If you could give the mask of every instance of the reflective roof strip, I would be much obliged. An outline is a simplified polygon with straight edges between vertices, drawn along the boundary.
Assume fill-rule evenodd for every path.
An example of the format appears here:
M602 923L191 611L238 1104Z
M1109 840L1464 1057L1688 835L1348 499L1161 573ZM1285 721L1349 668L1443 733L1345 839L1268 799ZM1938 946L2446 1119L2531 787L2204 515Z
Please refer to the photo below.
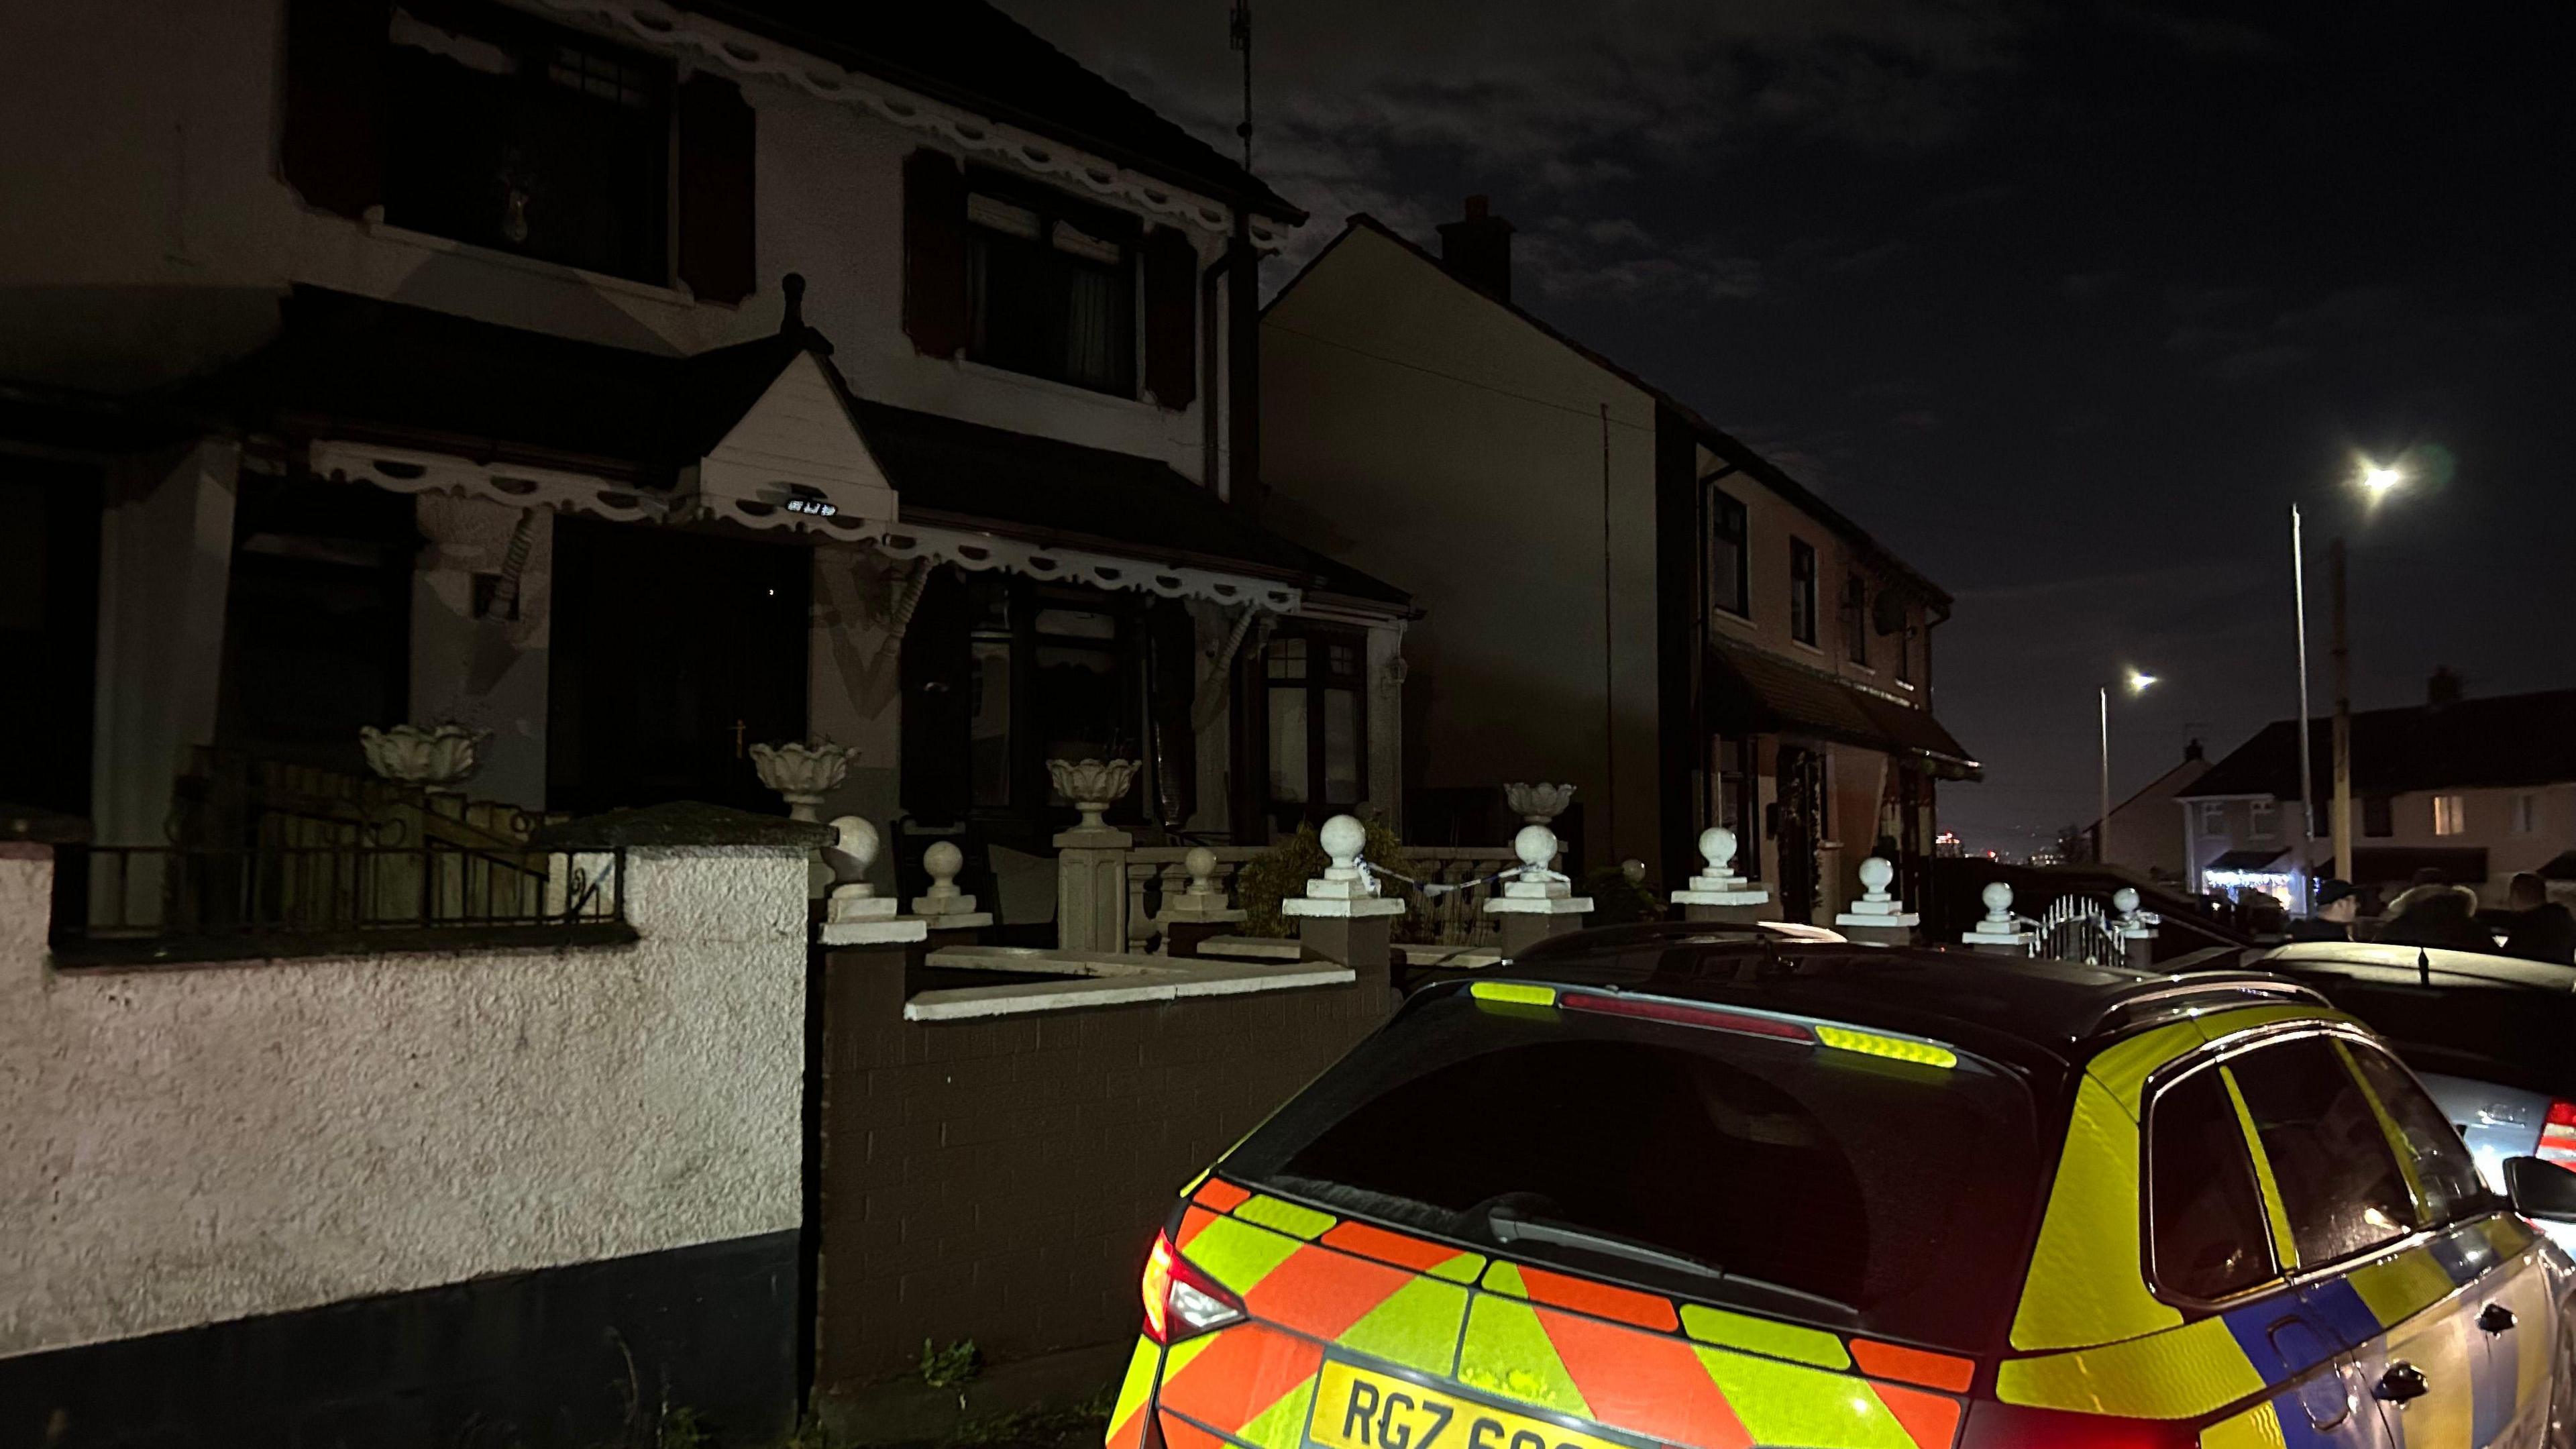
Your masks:
M1973 1381L1975 1361L1964 1357L1862 1338L1854 1338L1849 1345L1852 1357L1861 1370L1871 1376L1957 1392L1966 1392Z
M2298 1255L2283 1198L2256 1123L2229 1066L2222 1065L2217 1069L2230 1099L2253 1165L2277 1267L2284 1272L2297 1268Z
M1931 1042L1821 1023L1814 1028L1817 1040L1827 1047L1946 1070L1957 1067L1958 1057L1954 1050Z
M1498 981L1479 981L1471 984L1470 993L1475 1000L1513 1005L1554 1006L1558 997L1553 987Z

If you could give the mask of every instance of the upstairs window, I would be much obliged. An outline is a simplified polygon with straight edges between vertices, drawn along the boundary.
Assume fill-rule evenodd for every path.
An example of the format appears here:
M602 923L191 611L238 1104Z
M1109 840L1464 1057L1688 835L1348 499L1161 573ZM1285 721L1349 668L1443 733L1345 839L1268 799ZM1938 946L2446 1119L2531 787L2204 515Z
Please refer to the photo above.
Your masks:
M1740 616L1749 616L1749 521L1745 505L1711 484L1707 494L1709 538L1709 597L1712 608Z
M2465 833L2465 796L2458 794L2442 794L2433 797L2433 833L2437 836L2453 836Z
M1812 545L1792 538L1790 545L1790 623L1792 637L1799 643L1815 645L1818 639L1818 578L1816 553Z
M1135 396L1137 359L1132 226L1111 215L1020 189L987 188L979 180L967 198L967 357L981 363L1107 393Z
M2277 802L2270 800L2256 800L2248 802L2248 835L2250 839L2269 840L2275 837L2277 829Z
M2199 804L2198 817L2200 834L2206 837L2218 837L2226 835L2225 804L2219 801L2204 801Z
M1846 642L1847 658L1853 664L1867 667L1870 661L1868 632L1870 625L1867 606L1867 587L1865 579L1856 573L1848 577L1843 594L1841 613Z
M383 199L385 221L396 226L657 285L670 281L669 249L673 71L664 61L493 6L438 0L410 0L393 11L387 36Z

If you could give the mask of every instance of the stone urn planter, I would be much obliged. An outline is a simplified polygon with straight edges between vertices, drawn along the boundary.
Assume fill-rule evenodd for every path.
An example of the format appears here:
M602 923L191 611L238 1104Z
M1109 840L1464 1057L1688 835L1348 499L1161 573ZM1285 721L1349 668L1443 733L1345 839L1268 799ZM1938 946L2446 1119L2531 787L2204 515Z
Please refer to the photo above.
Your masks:
M782 795L792 819L820 823L817 810L827 793L843 782L857 750L825 741L754 744L748 751L762 785Z
M429 726L402 724L385 729L362 727L358 736L369 768L388 781L416 786L432 794L461 795L461 785L479 769L481 749L490 734L453 721Z
M1503 785L1507 807L1529 825L1547 825L1569 806L1577 787L1571 784L1530 783L1514 782Z
M1140 767L1137 761L1087 759L1080 761L1050 760L1046 764L1056 790L1073 803L1083 815L1078 829L1106 829L1103 813L1128 792Z

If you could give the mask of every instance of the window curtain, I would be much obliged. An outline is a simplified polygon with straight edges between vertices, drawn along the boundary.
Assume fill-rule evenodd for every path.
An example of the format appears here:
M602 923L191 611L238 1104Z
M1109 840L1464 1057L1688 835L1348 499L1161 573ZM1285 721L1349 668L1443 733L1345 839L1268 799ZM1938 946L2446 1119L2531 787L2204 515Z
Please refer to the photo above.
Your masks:
M1120 383L1115 354L1116 327L1114 313L1120 294L1109 274L1086 267L1071 267L1069 276L1065 368L1067 380L1084 386L1107 389Z

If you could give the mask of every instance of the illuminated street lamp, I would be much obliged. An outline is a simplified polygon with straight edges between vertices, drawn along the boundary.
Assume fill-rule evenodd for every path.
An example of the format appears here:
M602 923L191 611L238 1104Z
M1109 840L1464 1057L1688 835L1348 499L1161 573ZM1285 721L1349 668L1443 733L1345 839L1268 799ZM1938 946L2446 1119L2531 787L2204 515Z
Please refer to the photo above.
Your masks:
M2350 818L2349 671L2343 539L2339 536L2329 542L2332 634L2331 654L2335 676L2335 710L2332 727L2333 780L2330 821L2335 876L2350 881L2354 869ZM2310 870L2314 831L2313 776L2301 511L2294 501L2291 513L2300 710L2299 748L2302 833L2301 867ZM2403 463L2381 463L2365 456L2358 459L2352 481L2370 510L2410 480Z
M2107 826L2110 809L2110 758L2108 700L2111 683L2098 686L2100 733L2099 812L2094 832L2093 849L2094 865L2106 865ZM2158 676L2145 673L2133 667L2127 670L2121 686L2130 697L2136 697L2158 682Z

